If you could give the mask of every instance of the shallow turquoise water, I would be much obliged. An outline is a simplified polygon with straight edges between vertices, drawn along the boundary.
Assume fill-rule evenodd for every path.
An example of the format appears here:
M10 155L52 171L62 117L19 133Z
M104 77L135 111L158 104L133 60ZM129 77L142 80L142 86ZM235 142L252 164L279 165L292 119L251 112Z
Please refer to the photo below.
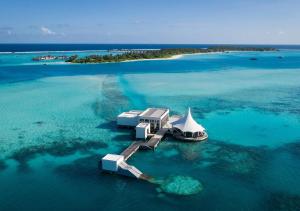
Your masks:
M187 210L279 210L283 207L298 211L300 200L300 155L300 51L287 50L278 52L211 54L186 56L176 60L149 61L92 65L25 65L19 61L28 60L28 55L0 55L0 60L10 62L0 68L0 188L0 210L130 210ZM159 191L161 185L113 175L101 174L98 169L98 162L105 153L119 153L132 141L133 135L130 131L115 129L115 116L122 111L130 109L142 109L150 106L160 106L169 107L173 114L182 114L190 106L196 120L203 124L209 134L209 141L201 143L184 143L176 141L169 137L161 143L156 151L138 152L128 161L158 181L164 181L171 176L178 175L191 177L201 182L203 189L200 193L189 196L173 195ZM249 57L257 57L258 61L250 61Z

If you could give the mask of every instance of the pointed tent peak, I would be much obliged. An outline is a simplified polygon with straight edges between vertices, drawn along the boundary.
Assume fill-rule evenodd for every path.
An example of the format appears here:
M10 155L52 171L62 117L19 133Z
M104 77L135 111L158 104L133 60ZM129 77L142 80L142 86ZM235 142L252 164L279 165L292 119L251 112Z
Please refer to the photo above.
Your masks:
M187 116L191 118L192 118L191 109L192 108L188 107L188 111Z
M203 132L205 129L199 124L194 120L191 114L191 110L189 106L187 114L183 117L173 123L173 127L177 128L184 132Z
M195 121L192 116L191 112L191 108L189 107L188 106L188 110L186 114L185 118L190 121Z

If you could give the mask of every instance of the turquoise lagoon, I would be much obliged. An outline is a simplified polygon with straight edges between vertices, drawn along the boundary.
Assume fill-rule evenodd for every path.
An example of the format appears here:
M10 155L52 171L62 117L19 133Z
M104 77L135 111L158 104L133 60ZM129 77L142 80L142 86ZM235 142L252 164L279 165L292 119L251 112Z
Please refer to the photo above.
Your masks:
M29 55L0 55L0 61L11 61L0 66L0 188L0 210L154 210L299 210L300 200L300 50L282 50L278 52L245 52L193 55L184 56L175 60L146 61L91 65L31 65L22 63ZM128 161L153 178L153 182L140 181L115 175L102 174L98 169L98 162L105 153L119 153L131 142L133 135L131 131L115 129L115 117L119 112L130 109L143 109L150 106L161 106L170 108L173 114L183 114L190 106L195 119L204 125L209 134L209 141L201 143L183 143L168 137L161 143L156 151L138 152ZM201 183L201 190L190 195L182 195L166 191L160 186L168 181L178 181L178 187L186 187L184 177L189 181L199 181L190 185ZM257 57L256 62L248 59L252 57Z

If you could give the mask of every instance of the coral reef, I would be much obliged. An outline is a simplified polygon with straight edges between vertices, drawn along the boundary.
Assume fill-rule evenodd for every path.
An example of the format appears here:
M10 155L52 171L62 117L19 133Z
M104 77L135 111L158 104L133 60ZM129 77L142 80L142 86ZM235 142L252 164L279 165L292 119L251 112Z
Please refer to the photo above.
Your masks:
M187 195L191 195L196 194L202 191L203 187L201 183L197 180L191 177L187 176L182 176L179 175L175 176L171 176L169 177L165 180L159 182L160 184L160 188L157 189L158 193L163 192L171 194L187 196Z
M213 170L225 172L229 174L234 175L246 176L250 178L255 174L262 164L265 155L265 151L263 148L251 147L246 147L237 145L223 144L219 144L220 148L214 153L215 160L213 158L214 164L211 166Z
M7 165L6 164L3 160L0 160L0 171L6 169Z
M267 210L274 211L293 211L300 210L300 196L298 195L288 194L290 193L277 192L279 193L271 193L267 201Z
M29 160L33 158L38 154L49 154L55 156L64 156L72 154L76 152L76 151L80 151L85 152L91 149L95 149L106 148L107 146L108 145L99 141L84 140L80 138L76 138L78 139L74 139L66 141L67 140L61 141L56 141L52 143L44 145L32 146L24 148L22 148L14 152L11 156L11 158L19 162L19 163L24 165Z
M107 79L103 81L102 88L102 94L103 98L99 99L98 99L92 104L92 108L95 114L96 115L108 121L112 121L116 119L116 117L121 111L128 110L129 106L129 102L126 96L123 95L118 86L117 82L114 78L110 78L108 77Z
M69 164L65 164L57 167L55 170L56 173L58 173L62 174L66 176L77 177L83 177L81 176L88 177L97 177L99 172L97 165L98 165L98 161L100 160L100 156L98 155L91 155L93 156L83 157L85 158L80 158Z

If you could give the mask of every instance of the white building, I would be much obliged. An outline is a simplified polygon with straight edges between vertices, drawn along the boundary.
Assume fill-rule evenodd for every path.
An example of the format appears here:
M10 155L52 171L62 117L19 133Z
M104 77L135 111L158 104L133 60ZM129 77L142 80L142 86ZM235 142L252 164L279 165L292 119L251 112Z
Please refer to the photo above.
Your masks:
M208 136L206 132L204 127L196 122L193 118L191 114L190 108L189 107L187 114L183 117L174 122L172 122L172 129L173 135L174 137L182 140L195 141L199 141L204 140L208 138Z
M154 132L160 129L168 122L169 118L169 109L161 108L149 108L144 111L140 111L134 110L126 112L121 113L117 118L117 124L120 126L124 126L135 127L140 123L150 123L150 128L151 132Z
M148 135L150 132L150 123L139 123L136 127L136 139L147 139Z
M134 127L138 124L139 120L139 115L144 111L132 110L130 111L121 113L117 118L117 125L122 126L127 126Z
M102 158L102 168L103 170L115 172L118 171L118 167L120 163L124 161L124 156L122 155L110 154L108 154Z
M160 129L168 122L169 118L169 109L161 108L148 108L140 114L139 115L139 122L142 123L150 123L150 128L151 132L154 132Z
M182 140L195 141L201 141L209 138L204 128L194 120L189 109L186 115L182 117L178 116L169 116L169 109L163 108L149 108L144 111L137 111L135 110L127 112L124 112L118 116L117 123L120 126L128 126L136 128L136 139L147 139L150 133L153 134L160 130L162 127L167 128L169 132L171 132L174 137Z

